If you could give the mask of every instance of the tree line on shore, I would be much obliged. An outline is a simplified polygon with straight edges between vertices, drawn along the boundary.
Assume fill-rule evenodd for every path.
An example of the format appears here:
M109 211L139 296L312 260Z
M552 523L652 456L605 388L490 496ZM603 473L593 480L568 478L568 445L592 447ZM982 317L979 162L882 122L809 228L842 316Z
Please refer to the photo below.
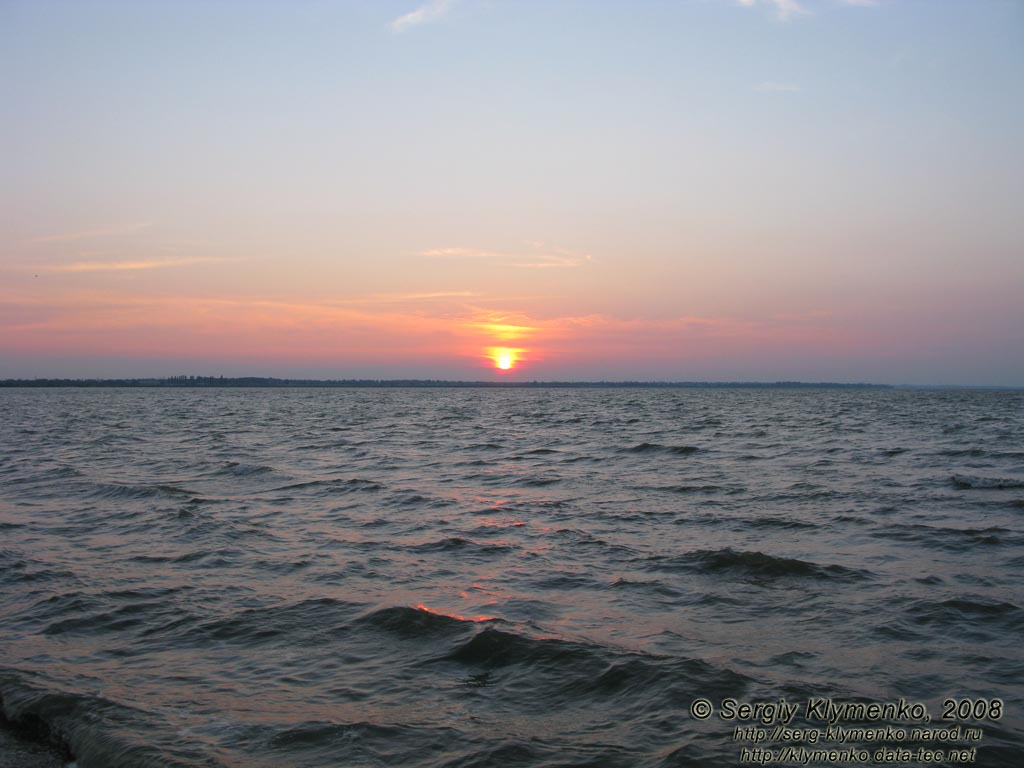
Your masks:
M889 388L889 385L859 383L801 382L793 381L759 382L643 381L468 381L429 379L293 379L266 377L238 377L180 375L161 378L45 378L0 380L0 387L125 387L148 388L237 388L244 387L267 388L380 387L431 388L603 388L652 387L739 388Z

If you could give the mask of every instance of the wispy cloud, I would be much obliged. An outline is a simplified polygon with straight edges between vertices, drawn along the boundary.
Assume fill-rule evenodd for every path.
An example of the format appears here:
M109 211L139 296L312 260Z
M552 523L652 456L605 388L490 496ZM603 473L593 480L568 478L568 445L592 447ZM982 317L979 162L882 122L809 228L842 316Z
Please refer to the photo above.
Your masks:
M389 25L393 32L399 33L407 29L435 21L445 15L453 4L454 0L429 0L418 8L395 19Z
M541 326L535 321L531 321L525 314L503 314L497 315L485 312L474 318L462 321L462 327L466 329L479 332L496 341L503 342L521 341L531 336L541 330Z
M861 7L874 7L880 5L879 0L842 0L843 3L847 5Z
M759 4L774 7L777 16L780 20L785 21L795 16L809 13L797 0L738 0L739 4L745 7L753 7Z
M434 292L380 293L340 300L336 303L340 305L364 305L395 304L421 302L434 302L449 299L464 299L475 298L479 296L478 292L468 291L436 291Z
M419 255L431 258L493 258L503 255L497 252L461 247L447 247L443 248L430 249L419 252Z
M223 262L227 259L215 258L178 258L180 259L142 260L106 262L76 262L60 265L52 265L43 269L55 272L103 272L134 271L167 268L191 265Z
M477 259L494 261L500 266L534 269L569 268L582 266L591 260L591 256L566 249L547 245L540 242L530 242L526 250L519 252L506 252L460 247L451 247L430 249L419 252L419 255L430 258L453 259Z
M763 81L754 87L755 91L763 93L794 93L802 91L799 85L791 83L773 81Z
M511 266L529 268L544 268L577 267L582 266L591 261L592 257L588 254L579 253L563 248L548 245L541 242L528 243L532 250L532 253L525 254L525 259L509 265Z
M87 230L49 235L33 238L28 242L35 243L64 243L99 238L124 236L136 233L152 226L152 222L144 222L127 226L114 228Z

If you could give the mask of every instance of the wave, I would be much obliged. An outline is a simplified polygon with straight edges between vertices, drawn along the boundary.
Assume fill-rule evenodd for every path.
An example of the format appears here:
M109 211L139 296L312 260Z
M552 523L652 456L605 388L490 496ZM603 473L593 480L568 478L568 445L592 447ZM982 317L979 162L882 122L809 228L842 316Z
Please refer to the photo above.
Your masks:
M268 753L281 759L275 765L286 766L313 764L319 765L384 766L397 766L419 762L423 756L436 752L441 744L452 746L459 743L459 731L447 726L431 727L357 720L348 722L310 721L262 729L252 746L260 754Z
M228 565L246 554L243 550L231 548L219 548L217 549L193 549L181 554L151 555L136 555L130 558L133 562L158 564L162 563L181 564L193 564L205 567L220 567Z
M223 768L223 764L206 754L199 745L186 743L174 733L162 727L161 719L139 708L127 706L101 696L62 690L48 690L30 682L17 672L0 669L0 706L6 719L30 728L85 768ZM145 734L145 741L140 741L139 734Z
M82 478L86 476L83 472L69 465L52 468L32 475L27 479L30 481L49 481L64 480L76 478Z
M666 492L680 494L694 494L698 493L713 494L724 492L730 494L737 493L736 489L728 489L718 485L710 484L675 484L671 485L640 487L637 490L649 490Z
M217 476L240 477L261 476L278 472L273 467L261 464L250 464L234 461L226 461L211 474Z
M953 486L959 489L1015 489L1024 488L1024 479L1010 478L996 478L955 474L950 479Z
M444 659L474 666L499 667L514 665L547 665L562 662L573 665L583 663L594 654L594 650L582 644L556 638L545 638L537 639L492 627L487 627L445 655Z
M644 442L624 449L625 452L634 453L663 453L682 456L694 454L701 450L698 446L681 445L675 446Z
M442 636L464 632L480 621L499 622L503 620L492 617L478 617L471 619L461 616L432 611L425 606L393 606L374 610L357 618L355 622L356 626L368 626L377 628L402 637L421 637Z
M975 599L951 598L942 601L926 600L917 601L906 612L921 624L948 624L966 621L980 623L989 622L1006 623L1010 629L1024 629L1024 609L1012 603L1004 601L994 601L982 598Z
M657 716L669 709L687 707L694 696L709 692L719 695L739 694L752 682L746 676L699 659L651 654L583 640L523 634L510 628L486 626L433 661L478 670L473 679L487 681L506 700L520 699L536 709L555 713L597 708L614 703L615 713L609 713L610 722L616 722L621 717Z
M325 597L309 599L281 605L247 609L224 616L211 618L178 610L170 614L170 619L154 623L142 634L150 638L163 637L169 645L177 647L183 644L203 647L216 646L227 643L241 647L250 648L280 640L290 646L300 646L312 642L321 642L334 633L344 632L358 613L366 608L365 604Z
M927 546L959 552L966 551L976 546L997 546L1014 543L1020 543L1022 539L1006 527L992 526L985 528L958 528L917 524L911 525L891 525L871 534L876 538L914 542Z
M408 549L418 552L470 552L480 554L502 554L516 549L513 545L498 543L482 543L456 536L410 546Z
M508 481L502 481L501 484L506 485L526 487L545 487L563 482L563 477L557 475L539 476L534 475L515 478L514 480Z
M135 485L110 483L98 485L95 491L90 495L109 500L121 500L163 498L182 500L191 499L197 496L197 492L169 484L145 484Z
M126 633L148 624L164 615L173 615L178 611L172 598L184 588L115 590L96 593L79 591L56 595L37 601L23 612L19 618L19 622L31 623L35 630L46 636L65 635L89 636L110 633Z
M818 525L787 518L772 517L758 517L750 519L744 519L744 525L754 528L764 528L784 530L797 530L818 528Z
M584 551L588 548L592 548L598 551L601 558L612 557L622 560L634 560L637 555L637 550L624 544L616 543L596 536L583 530L568 528L560 528L553 532L552 537L565 542L566 546L576 550Z
M981 448L961 448L959 449L948 449L939 451L937 455L949 457L981 457L987 455L988 451Z
M448 499L430 495L426 493L417 492L411 489L399 489L389 496L385 502L389 506L401 508L407 508L413 506L423 506L433 508L440 508L452 506L454 502Z
M981 598L970 598L966 596L942 600L922 599L913 601L905 608L898 620L889 622L875 631L879 634L904 641L915 640L926 640L938 633L953 632L964 641L986 643L1001 637L1017 637L1024 629L1024 610L1012 603Z
M683 593L676 589L659 581L655 581L633 580L622 577L618 577L611 585L612 588L617 589L638 590L648 592L652 592L666 597L675 598L681 597Z
M273 488L268 492L273 492L312 489L324 489L330 492L348 493L353 492L373 492L383 489L382 485L376 481L358 478L335 478L331 479L321 479L294 483Z
M42 631L44 635L83 634L93 635L102 633L123 632L132 628L141 626L149 622L152 618L143 608L135 606L126 606L114 610L91 614L87 616L63 619L47 625Z
M798 559L775 556L758 551L741 551L725 548L712 550L699 550L672 557L654 556L647 559L651 566L660 570L680 570L712 575L730 575L757 581L791 578L811 578L844 581L859 581L871 578L872 574L866 570L854 569L834 564L824 565Z

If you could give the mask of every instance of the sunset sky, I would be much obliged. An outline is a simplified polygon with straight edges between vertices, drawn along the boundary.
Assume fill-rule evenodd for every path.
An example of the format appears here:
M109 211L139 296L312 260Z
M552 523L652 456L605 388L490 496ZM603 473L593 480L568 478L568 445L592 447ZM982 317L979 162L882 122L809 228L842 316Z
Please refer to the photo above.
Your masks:
M1024 4L1015 0L447 0L2 1L0 9L0 377L206 375L543 380L779 380L1024 385Z

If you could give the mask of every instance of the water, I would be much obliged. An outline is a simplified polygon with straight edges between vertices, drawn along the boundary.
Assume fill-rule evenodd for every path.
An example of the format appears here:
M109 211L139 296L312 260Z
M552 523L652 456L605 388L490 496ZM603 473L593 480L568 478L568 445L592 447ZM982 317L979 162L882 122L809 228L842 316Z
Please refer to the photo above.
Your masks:
M7 389L0 393L0 690L6 717L43 725L69 746L80 768L132 766L545 766L639 767L740 764L740 748L782 746L734 741L734 727L758 722L720 720L721 701L923 701L939 727L942 699L1003 699L1003 717L962 723L981 728L975 766L1017 766L1024 751L1024 661L1020 650L1024 618L1024 393L967 391L668 389L490 390L394 389L255 390ZM692 701L709 698L717 713L703 722L689 715ZM823 726L798 716L793 726Z

